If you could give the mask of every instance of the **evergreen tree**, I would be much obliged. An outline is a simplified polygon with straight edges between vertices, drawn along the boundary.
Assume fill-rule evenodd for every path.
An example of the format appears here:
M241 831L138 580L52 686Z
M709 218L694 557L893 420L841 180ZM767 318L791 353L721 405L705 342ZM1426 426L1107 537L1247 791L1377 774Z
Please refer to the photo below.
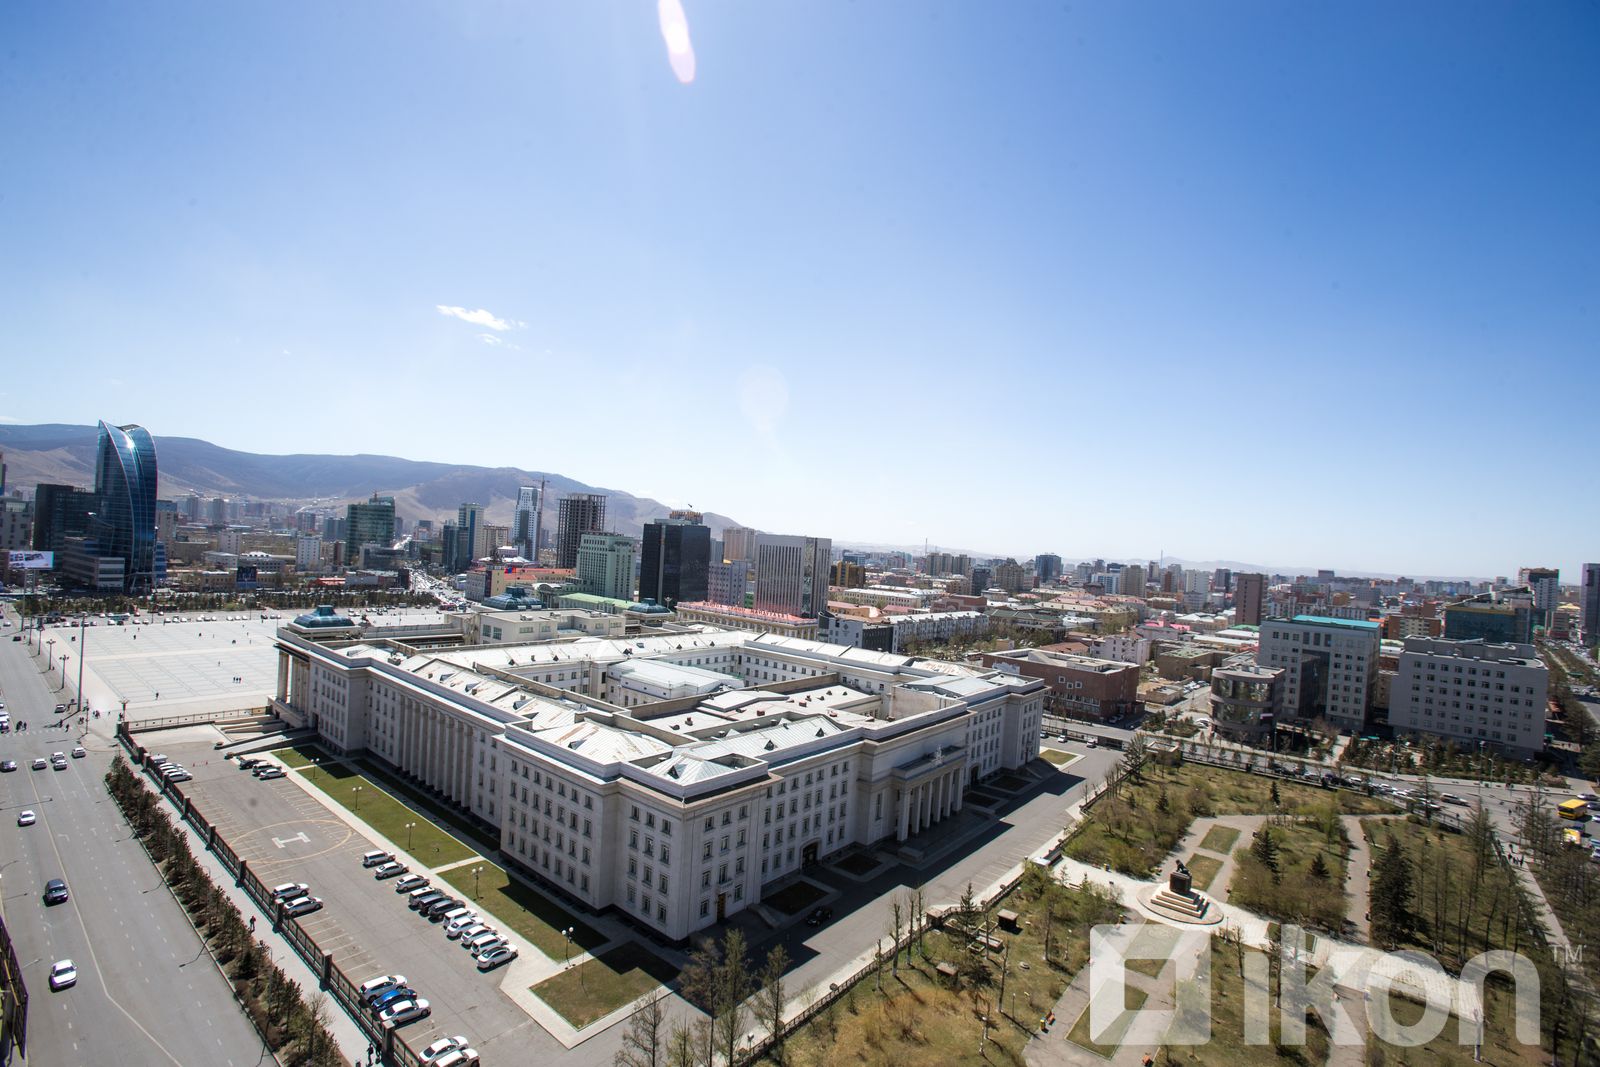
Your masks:
M1327 882L1332 876L1320 850L1315 856L1309 872L1311 878L1319 882Z
M1279 870L1279 849L1269 827L1264 826L1255 836L1252 842L1251 851L1260 862L1276 875Z
M1371 909L1373 938L1382 946L1391 947L1400 943L1412 925L1412 865L1399 841L1391 835L1375 863L1371 880Z

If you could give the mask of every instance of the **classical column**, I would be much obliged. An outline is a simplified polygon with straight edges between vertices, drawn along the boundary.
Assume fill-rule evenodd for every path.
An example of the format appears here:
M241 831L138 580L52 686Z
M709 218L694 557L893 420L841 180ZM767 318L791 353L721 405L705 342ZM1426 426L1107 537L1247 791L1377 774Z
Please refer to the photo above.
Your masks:
M287 702L289 687L289 658L287 654L280 651L278 659L278 669L276 693L277 700Z
M903 842L908 838L910 806L909 801L909 794L903 789L899 789L897 799L897 823L898 827L897 840Z
M959 813L962 809L962 804L965 780L964 768L958 768L953 774L954 784L953 811Z

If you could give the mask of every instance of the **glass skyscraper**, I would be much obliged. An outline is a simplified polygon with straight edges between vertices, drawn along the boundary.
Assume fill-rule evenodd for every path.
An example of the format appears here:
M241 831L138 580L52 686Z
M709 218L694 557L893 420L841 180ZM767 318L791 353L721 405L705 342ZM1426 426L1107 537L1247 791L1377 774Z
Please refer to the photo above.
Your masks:
M95 480L96 508L88 528L98 555L120 557L124 562L124 591L132 596L151 593L157 581L156 536L157 461L154 444L148 431L137 425L116 427L100 421Z

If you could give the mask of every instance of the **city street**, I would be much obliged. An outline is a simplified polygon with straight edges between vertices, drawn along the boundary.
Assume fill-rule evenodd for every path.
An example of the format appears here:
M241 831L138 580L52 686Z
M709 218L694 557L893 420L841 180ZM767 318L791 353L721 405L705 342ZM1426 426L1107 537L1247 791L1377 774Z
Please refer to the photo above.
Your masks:
M16 1062L42 1065L116 1063L251 1065L262 1061L265 1047L139 844L130 835L100 780L110 762L110 742L92 735L86 740L87 758L69 759L65 770L29 770L32 758L71 750L75 735L54 727L56 698L24 643L0 642L0 690L14 724L27 721L29 730L0 735L0 758L18 761L18 770L0 775L0 831L9 841L0 851L0 903L29 989L28 1056ZM53 961L72 958L80 974L75 986L54 994L46 981ZM68 883L70 900L47 908L41 900L44 881L58 876ZM38 822L26 828L15 825L20 810L36 811Z

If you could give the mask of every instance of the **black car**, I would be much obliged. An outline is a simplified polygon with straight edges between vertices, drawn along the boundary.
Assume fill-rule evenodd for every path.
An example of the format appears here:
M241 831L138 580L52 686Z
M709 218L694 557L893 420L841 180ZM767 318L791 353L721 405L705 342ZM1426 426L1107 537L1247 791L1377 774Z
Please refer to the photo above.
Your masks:
M67 884L61 879L52 879L46 882L44 893L44 900L47 905L62 903L69 899Z
M252 769L262 762L260 759L248 757L242 757L237 760L237 766L241 769Z
M11 772L17 769L16 761L8 759L0 762L0 772Z
M814 927L819 926L831 919L833 913L831 908L825 907L819 907L809 914L806 920L806 925Z

